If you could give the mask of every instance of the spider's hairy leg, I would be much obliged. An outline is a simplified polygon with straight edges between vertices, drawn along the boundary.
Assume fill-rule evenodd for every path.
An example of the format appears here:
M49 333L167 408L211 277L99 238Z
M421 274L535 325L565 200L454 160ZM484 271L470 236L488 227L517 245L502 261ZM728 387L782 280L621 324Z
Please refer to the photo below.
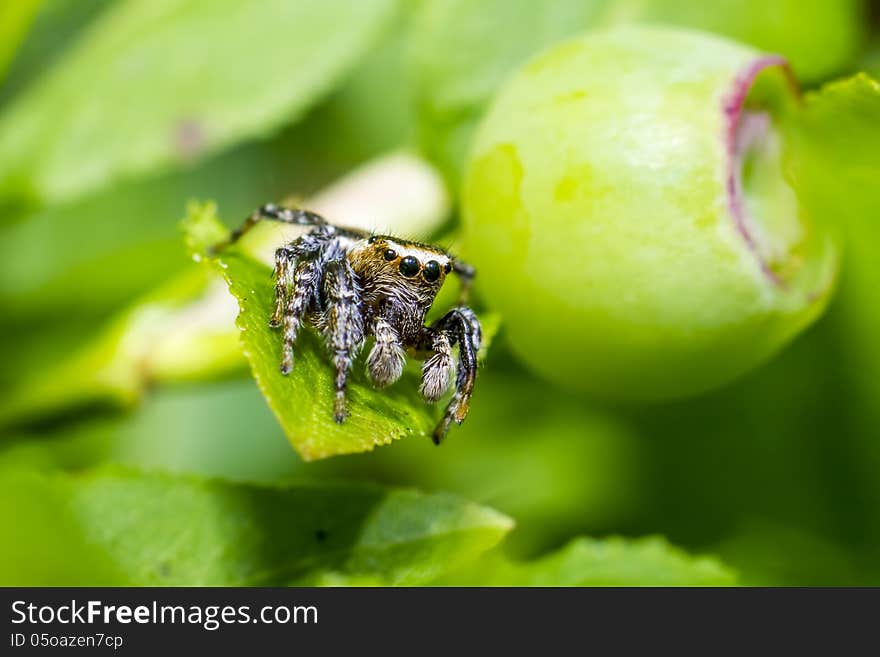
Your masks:
M295 260L292 252L289 248L281 247L275 251L275 308L269 323L272 328L279 328L283 322L284 312L289 300L294 283L294 272Z
M286 246L278 249L275 255L276 296L274 313L269 323L273 327L282 326L282 356L280 369L283 374L289 374L293 365L293 347L303 320L318 297L318 293L324 272L321 256L326 249L333 244L336 237L334 229L330 226L319 226L305 235L301 236Z
M285 285L280 288L276 285L276 293L280 290L285 295L283 312L281 316L282 338L282 356L280 368L282 374L287 375L292 371L293 363L293 347L303 320L310 307L312 300L316 298L322 274L322 263L316 254L299 260L293 270L292 284ZM280 301L276 300L276 308Z
M249 215L240 227L232 231L227 239L213 246L211 252L216 253L236 242L254 226L262 220L266 219L283 223L305 226L327 226L326 220L319 215L305 210L288 208L269 203L262 206Z
M373 325L373 334L375 338L375 343L367 359L367 368L372 381L376 387L381 388L394 383L402 374L405 362L405 353L397 332L387 320L380 316L375 321Z
M461 282L461 286L458 299L458 303L461 305L467 302L474 277L476 276L476 269L466 262L456 259L452 260L452 270L459 278Z
M420 388L420 392L426 400L433 403L440 399L449 387L454 366L451 341L446 331L426 327L423 331L422 343L433 353L429 358L424 361L422 368L422 382Z
M324 292L326 307L324 319L324 332L328 348L331 353L335 371L335 394L334 417L337 423L342 423L346 416L345 391L348 374L357 351L364 341L363 321L360 306L360 295L354 272L345 256L327 262L324 280Z
M480 347L482 336L479 320L470 308L460 306L451 310L432 326L434 330L444 332L449 338L451 343L459 343L459 361L454 394L448 405L443 418L434 431L433 438L435 444L439 444L445 436L452 422L461 424L467 415L476 377L477 369L476 355Z

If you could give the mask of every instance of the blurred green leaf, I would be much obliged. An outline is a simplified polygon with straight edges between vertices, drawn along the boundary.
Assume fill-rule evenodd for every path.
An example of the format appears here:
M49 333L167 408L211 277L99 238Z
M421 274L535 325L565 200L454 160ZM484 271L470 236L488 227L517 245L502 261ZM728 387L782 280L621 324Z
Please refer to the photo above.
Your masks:
M5 585L109 584L242 586L304 584L344 577L384 585L423 583L469 561L496 544L511 527L511 522L499 513L446 495L348 485L265 487L237 485L197 479L145 474L119 469L104 469L86 474L43 476L18 472L0 472L0 510L4 523L15 522L16 530L0 547L0 582ZM36 571L33 554L43 555L48 566ZM30 516L22 526L22 510ZM24 509L16 507L24 495Z
M864 37L864 0L719 0L709 3L692 0L564 0L552 3L538 3L527 0L487 0L478 3L465 0L426 0L417 18L412 41L417 86L416 93L421 144L427 155L445 170L453 188L457 188L463 161L475 126L496 89L524 61L552 43L589 28L594 29L635 22L664 23L715 32L788 57L800 75L816 80L850 66L858 53Z
M99 317L115 307L130 305L131 301L185 268L191 262L181 244L177 226L181 207L195 195L214 192L223 204L243 216L264 199L265 180L270 159L265 148L249 146L235 149L190 171L110 187L106 191L61 207L45 208L23 221L0 226L0 303L6 310L2 321L17 324L62 321L69 317Z
M355 63L395 14L395 0L367 0L353 4L339 0L313 0L280 4L266 0L242 3L231 0L196 4L173 0L126 0L109 8L83 35L57 67L7 109L0 118L0 194L16 201L54 202L71 199L115 179L186 163L243 139L267 135L299 115L334 86Z
M632 519L646 493L637 434L610 414L585 408L582 400L542 385L505 361L505 354L493 346L492 360L481 370L470 415L440 449L427 440L405 440L388 449L306 464L296 456L260 393L250 380L234 379L190 386L160 386L145 397L136 414L98 416L52 428L29 429L27 434L10 441L0 453L0 462L49 469L76 470L106 462L153 470L222 478L229 481L267 483L336 480L340 478L448 491L497 509L517 521L517 528L505 542L506 553L527 557L559 545L573 535L612 532Z
M70 326L93 324L168 278L188 263L177 228L179 210L190 198L213 198L229 217L244 217L262 202L284 198L294 193L307 197L372 157L407 144L413 136L409 86L404 75L404 26L399 24L377 50L362 60L343 85L299 122L286 128L273 141L250 141L184 171L165 172L110 186L69 204L42 209L23 221L0 227L0 305L5 309L0 324L15 326L15 334L0 345L0 356L7 364L6 379L21 379L22 372L42 368L57 353L68 351L75 335ZM66 33L69 14L107 0L59 0L50 4L53 21L41 14L28 45L47 29L58 39L60 30ZM39 54L55 41L31 47L38 52L30 57L42 62ZM64 246L47 251L47 244L62 245L76 244L76 249ZM52 327L63 322L64 331L51 331Z
M268 326L274 307L274 288L271 268L246 255L239 248L228 248L213 261L217 263L240 307L237 323L241 333L242 344L257 384L294 447L306 461L335 455L367 451L406 435L428 436L436 424L439 411L427 404L418 393L418 376L411 366L399 382L379 392L369 383L362 367L353 368L347 389L348 417L342 425L333 420L334 389L332 372L322 344L312 331L302 331L298 339L294 369L288 377L280 374L281 346L277 331ZM206 258L205 251L226 237L228 231L216 217L214 205L193 205L184 223L188 245L197 258ZM483 350L487 348L498 322L491 319L486 324Z
M0 519L13 529L0 545L0 585L7 586L45 585L60 586L91 585L123 585L128 581L110 559L96 550L80 529L70 510L71 502L67 488L41 474L32 471L0 469Z
M104 9L114 0L51 0L51 2L41 2L33 22L24 40L16 51L0 90L0 105L4 105L40 76L45 71L64 53L74 38ZM12 4L17 0L7 0L7 4ZM24 0L25 4L32 0Z
M845 267L841 289L846 311L851 317L850 328L854 334L847 339L853 351L852 363L865 378L865 389L874 394L873 405L880 403L880 353L875 344L880 331L880 305L877 301L877 282L880 278L880 128L880 83L863 73L851 78L832 83L806 97L804 110L791 130L791 158L795 185L805 204L818 216L833 217L847 238Z
M862 60L860 68L876 79L880 79L880 42L876 41L868 50Z
M203 268L192 267L133 304L72 354L24 379L0 402L0 427L45 420L79 409L97 406L125 407L136 403L148 385L155 382L214 377L242 368L243 364L235 334L225 326L224 317L231 319L232 315L221 303L225 297L215 286L218 280Z
M799 114L795 125L791 127L792 152L790 156L795 167L795 181L801 193L814 192L809 198L820 202L841 204L848 221L864 220L875 224L871 215L865 216L865 210L875 209L880 197L876 189L860 189L860 183L875 181L880 173L880 160L877 155L880 144L880 84L865 73L850 78L833 82L806 96L803 111Z
M406 85L400 83L403 68L401 34L395 32L395 38L359 64L355 74L340 89L297 124L286 129L270 142L248 142L184 171L166 172L111 186L69 204L41 209L24 220L0 227L0 304L6 310L0 323L23 324L97 315L126 304L181 269L188 261L181 246L177 227L179 210L191 198L213 198L232 217L244 217L263 201L283 199L291 194L309 195L373 156L405 145L412 135L412 119L407 112L409 96Z
M864 586L878 581L876 559L868 559L862 564L838 544L816 535L771 524L765 521L747 523L732 537L715 546L714 551L740 573L739 584L749 586Z
M257 388L249 378L241 377L193 385L161 386L146 396L136 412L125 414L97 414L74 419L54 426L30 427L8 437L0 450L0 467L25 468L47 471L74 472L104 464L114 464L144 470L207 477L242 483L273 484L324 480L340 476L337 471L310 464L307 468L293 450ZM327 465L344 460L328 460Z
M862 467L874 475L870 496L875 504L880 504L880 490L876 474L880 469L880 400L880 351L877 347L877 338L880 333L880 305L877 294L877 285L880 280L880 134L880 83L863 73L851 78L832 83L806 97L804 109L797 124L792 127L791 158L795 185L805 204L818 216L833 217L846 237L844 267L839 291L840 303L840 335L845 367L851 379L858 383L855 393L863 411L856 424L861 444L859 457ZM874 528L875 535L880 541L880 529Z
M530 562L512 562L494 552L470 567L441 580L441 584L493 586L537 586L548 587L571 586L730 586L736 583L735 575L717 560L709 557L694 557L670 545L663 538L651 537L633 540L620 538L595 539L579 538L558 551Z
M505 542L506 554L530 556L561 544L575 534L593 534L614 531L628 522L638 511L645 492L638 434L612 414L585 405L582 399L539 382L508 361L502 345L493 345L492 357L479 374L468 420L453 432L439 449L428 441L406 440L392 449L327 461L318 473L326 476L341 475L449 491L497 509L514 518L518 526ZM314 473L315 464L310 464L308 473Z
M11 61L24 38L40 7L42 0L14 0L10 2L4 2L0 7L0 84L1 84Z

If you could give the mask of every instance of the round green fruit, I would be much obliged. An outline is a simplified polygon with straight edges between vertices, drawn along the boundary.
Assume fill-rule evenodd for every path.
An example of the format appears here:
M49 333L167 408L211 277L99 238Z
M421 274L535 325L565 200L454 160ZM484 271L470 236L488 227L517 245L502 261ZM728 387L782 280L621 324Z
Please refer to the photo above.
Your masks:
M784 60L723 39L685 30L634 27L594 33L556 45L527 64L501 89L477 133L466 173L463 197L466 253L478 268L480 290L503 315L511 346L524 362L550 380L603 397L629 400L674 398L696 394L730 381L765 360L818 316L827 302L837 272L837 253L831 232L802 208L785 175L785 118L797 111L798 93Z

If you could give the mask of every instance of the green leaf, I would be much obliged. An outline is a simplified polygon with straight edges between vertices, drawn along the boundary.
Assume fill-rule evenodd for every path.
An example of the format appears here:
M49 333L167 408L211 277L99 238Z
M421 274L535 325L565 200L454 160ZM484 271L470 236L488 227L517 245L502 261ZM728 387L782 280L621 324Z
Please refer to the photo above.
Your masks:
M868 224L877 225L874 212L880 205L880 192L873 186L866 189L862 185L874 183L880 178L880 119L880 84L865 73L833 82L806 96L803 109L789 127L790 157L794 170L794 181L799 193L816 206L816 213L827 213L833 208L843 212L842 219L848 223L847 228Z
M582 398L544 385L508 362L510 357L500 345L493 347L492 357L480 374L468 420L450 434L447 443L437 450L428 440L406 440L386 450L308 465L308 473L320 476L360 477L453 492L473 501L488 504L517 520L517 530L504 542L507 555L532 555L558 546L575 535L593 533L599 528L613 527L640 512L639 506L651 479L649 466L639 457L643 442L624 419L585 404ZM196 438L167 438L168 442L192 443ZM239 459L237 468L249 460ZM120 429L121 436L131 433Z
M870 586L877 582L876 569L873 564L861 567L851 553L839 543L823 536L775 524L764 518L754 519L742 515L735 533L713 548L725 562L734 567L739 574L738 586L768 586L779 587L798 586L821 587L827 586L846 587ZM797 558L780 558L780 555L797 555ZM876 509L876 505L869 505L869 509Z
M0 194L16 201L55 202L74 198L118 178L181 165L244 139L269 135L291 121L336 85L395 15L395 0L365 0L354 4L341 0L305 0L283 4L266 0L193 3L180 0L126 0L110 7L82 36L61 62L0 116Z
M302 331L298 339L293 371L287 376L280 374L281 344L277 331L268 326L274 307L274 288L271 269L236 248L225 249L218 258L207 258L204 254L215 244L223 240L229 232L216 217L214 205L201 206L193 205L184 224L188 246L197 258L209 259L219 266L240 309L237 324L241 332L242 345L257 384L295 449L307 461L335 455L368 451L406 435L428 436L435 426L442 408L432 408L419 395L418 369L411 364L398 382L386 389L377 392L368 381L363 367L354 366L349 380L347 395L349 417L340 425L333 420L334 388L332 371L323 345L311 330ZM484 353L498 325L497 317L485 320Z
M510 529L511 521L495 511L445 495L358 485L304 485L284 487L249 486L115 469L104 469L83 474L43 476L25 472L0 472L0 516L4 523L15 522L16 531L0 544L0 581L3 585L114 584L173 586L240 586L304 584L345 579L388 585L423 583L469 561L495 545Z
M880 332L880 305L876 301L876 283L880 278L879 252L880 236L880 95L880 83L863 73L851 78L832 83L806 97L804 109L789 129L790 159L794 185L806 206L820 219L835 222L846 237L846 258L841 291L847 310L853 317L852 328L857 334L858 370L864 372L867 364L873 390L880 375L880 360L876 346L876 337Z
M40 7L42 0L14 0L0 5L0 84L4 78L6 71L20 44L24 38Z
M554 547L576 534L584 534L624 521L636 512L650 480L639 456L639 436L619 419L586 406L581 398L548 389L504 362L504 354L496 352L481 373L468 420L450 434L448 443L438 450L429 440L404 440L387 449L305 464L296 456L257 387L247 378L224 380L196 386L159 386L145 397L134 414L97 416L71 425L29 430L30 439L9 441L0 452L0 461L49 469L79 470L105 461L139 468L199 475L249 483L276 483L307 478L311 481L365 480L451 492L478 503L488 504L516 520L518 529L505 542L508 554L534 554Z
M662 538L651 537L633 540L620 538L596 539L578 538L556 552L529 562L512 562L494 553L473 566L442 580L442 584L496 586L728 586L735 584L735 576L717 560L709 557L694 557L670 545Z
M190 267L178 276L134 303L94 337L71 354L20 383L14 391L5 395L0 406L0 427L40 421L79 409L100 406L125 407L135 404L149 385L157 382L211 378L242 368L243 364L235 335L224 326L225 308L215 306L218 296L212 286L218 282L204 268Z
M806 96L804 108L791 130L789 155L795 186L804 203L817 216L836 223L846 238L844 264L839 292L842 338L846 370L857 385L856 394L865 411L865 416L857 422L865 428L860 459L880 469L880 452L875 437L880 429L880 353L877 347L877 337L880 333L880 304L877 300L877 283L880 279L880 134L880 83L865 74L832 83ZM880 500L880 489L874 481L871 487L875 499Z
M49 2L41 2L38 10L24 40L15 53L0 89L0 105L5 106L26 87L35 81L59 59L82 30L114 0L53 0Z
M865 54L861 61L860 71L861 69L876 79L880 79L880 40L875 39L874 43Z
M243 215L251 210L255 198L262 198L270 159L266 150L250 146L213 159L201 166L183 173L110 187L102 193L59 207L46 208L22 221L0 226L0 303L5 308L4 321L17 324L62 321L69 317L106 316L110 311L130 305L132 299L142 295L185 268L190 262L180 242L177 226L181 206L195 194L216 192L221 202Z
M108 314L167 279L188 262L177 228L180 210L190 198L213 198L229 217L245 217L261 202L281 199L293 193L310 195L367 160L394 151L411 138L410 97L403 79L402 30L369 57L363 60L345 83L298 124L285 128L274 140L245 143L183 171L172 171L113 185L71 203L49 207L28 216L26 220L0 226L0 305L5 311L0 321L21 324ZM53 248L46 258L48 244L76 244L78 248ZM11 356L22 354L20 341ZM433 221L443 219L445 207ZM57 25L47 25L57 33Z

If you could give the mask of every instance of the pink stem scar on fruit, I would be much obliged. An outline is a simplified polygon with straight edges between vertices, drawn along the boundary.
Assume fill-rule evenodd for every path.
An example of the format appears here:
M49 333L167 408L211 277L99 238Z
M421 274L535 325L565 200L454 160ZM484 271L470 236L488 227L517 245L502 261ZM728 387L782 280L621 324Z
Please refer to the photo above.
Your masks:
M729 209L737 230L741 234L750 250L758 260L765 275L776 284L783 285L782 281L761 255L757 239L750 229L755 219L749 215L745 205L742 178L743 162L750 149L763 141L772 129L772 120L767 112L743 112L745 101L758 75L766 69L777 66L781 69L795 94L799 94L799 89L786 59L777 55L769 55L756 59L736 76L730 92L723 100L723 109L726 119L725 142L728 158L727 180L726 185Z

